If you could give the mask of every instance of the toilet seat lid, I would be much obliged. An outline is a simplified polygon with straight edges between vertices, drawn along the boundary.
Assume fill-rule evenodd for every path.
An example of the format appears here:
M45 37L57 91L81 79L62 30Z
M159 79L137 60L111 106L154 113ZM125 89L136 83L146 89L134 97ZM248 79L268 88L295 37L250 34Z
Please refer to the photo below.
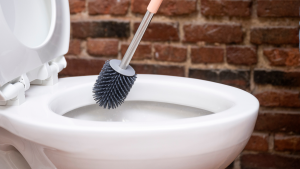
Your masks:
M41 67L54 59L67 53L69 45L70 27L70 17L68 0L51 0L53 1L45 0L13 0L15 1L0 0L0 78L0 87L9 82L20 77L21 75L25 75L32 71ZM35 80L36 76L29 80Z

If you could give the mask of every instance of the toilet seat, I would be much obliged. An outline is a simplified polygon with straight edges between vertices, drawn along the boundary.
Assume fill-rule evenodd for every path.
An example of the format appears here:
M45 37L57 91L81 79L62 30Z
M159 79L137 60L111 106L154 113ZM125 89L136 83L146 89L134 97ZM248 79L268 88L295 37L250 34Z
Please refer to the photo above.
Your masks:
M68 52L70 32L70 20L68 0L25 0L27 1L19 0L0 0L0 86L0 105L19 105L25 101L24 92L29 89L30 84L51 85L55 84L57 81L57 75L62 69L66 67L66 61L63 56ZM19 88L18 83L23 85L25 87Z
M76 77L60 79L57 85L44 87L34 86L27 92L28 98L26 102L20 106L7 108L0 107L2 121L0 125L15 135L47 147L61 151L70 152L82 152L91 158L96 158L112 159L117 158L113 152L119 150L122 152L125 144L130 144L133 152L138 153L140 144L150 144L151 140L147 140L147 135L155 137L158 139L166 139L162 149L161 158L168 158L174 157L173 147L179 146L179 141L168 139L171 138L187 141L191 145L200 144L193 150L182 148L180 156L193 156L200 148L202 152L210 153L213 150L225 149L242 143L242 147L246 144L253 130L257 115L259 104L255 97L239 89L211 82L193 79L177 77L154 75L138 75L136 83L126 101L142 100L173 103L202 108L208 110L212 111L216 114L199 117L160 122L143 123L99 122L86 121L68 118L60 115L73 109L94 103L92 96L92 87L97 76ZM131 154L124 150L126 156L122 157L125 160L136 158L156 158L157 154L149 150L147 156L138 157L135 153ZM221 142L212 142L201 147L201 143L213 138L217 140L224 140ZM91 148L101 150L101 152L90 152L86 154ZM124 144L117 146L116 139ZM186 99L177 98L176 95L182 96ZM136 138L127 141L127 137ZM130 142L134 141L134 147ZM115 146L107 146L111 144ZM155 151L160 151L159 148Z

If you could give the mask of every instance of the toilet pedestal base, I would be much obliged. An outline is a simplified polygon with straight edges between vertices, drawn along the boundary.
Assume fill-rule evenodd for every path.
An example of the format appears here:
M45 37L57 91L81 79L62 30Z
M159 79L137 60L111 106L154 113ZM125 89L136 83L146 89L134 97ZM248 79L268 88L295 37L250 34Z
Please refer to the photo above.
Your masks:
M12 168L6 168L9 169L57 169L53 163L47 157L44 152L44 147L14 135L2 128L0 128L0 167L1 169L1 166L9 166ZM23 164L24 166L17 168L14 167L17 165L22 165ZM25 160L27 161L28 165L26 164ZM24 158L21 157L23 156Z

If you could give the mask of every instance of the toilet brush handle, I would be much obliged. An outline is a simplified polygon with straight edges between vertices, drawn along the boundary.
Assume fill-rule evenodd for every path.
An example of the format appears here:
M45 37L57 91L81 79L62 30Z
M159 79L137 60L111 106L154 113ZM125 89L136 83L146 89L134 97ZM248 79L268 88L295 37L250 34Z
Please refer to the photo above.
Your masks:
M139 27L126 52L121 62L120 67L122 69L126 69L130 62L141 40L154 14L148 11L147 12L144 17Z
M151 1L148 6L147 9L148 11L155 14L158 10L163 0L151 0Z
M148 26L152 19L154 14L156 13L160 6L163 0L151 0L151 1L148 6L147 11L138 29L125 54L119 66L123 69L126 69L130 62L141 40Z

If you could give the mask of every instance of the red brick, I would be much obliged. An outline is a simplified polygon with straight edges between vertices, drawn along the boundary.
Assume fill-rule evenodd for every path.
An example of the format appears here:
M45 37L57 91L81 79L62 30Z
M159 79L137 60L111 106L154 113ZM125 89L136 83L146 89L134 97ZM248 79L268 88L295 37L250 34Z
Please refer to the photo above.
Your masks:
M285 44L298 44L299 42L299 38L298 27L287 26L285 27L259 27L253 28L251 29L250 38L251 43L258 44L278 44L276 45Z
M87 51L90 55L97 56L117 56L118 54L118 43L119 43L118 39L88 39L87 42Z
M255 47L243 46L228 46L226 49L226 55L227 61L229 64L240 65L253 65L257 63L257 56L256 49Z
M261 17L299 17L299 11L300 1L298 0L257 0L257 15Z
M145 14L147 12L147 8L149 4L149 2L152 0L131 0L131 11L134 13Z
M193 69L189 69L189 77L192 78L200 79L205 80L216 82L232 86L246 90L249 86L250 78L250 71L248 70L217 70L219 69L214 70L208 69L210 70Z
M160 75L164 75L177 76L183 77L185 76L185 72L184 74L185 70L184 67L174 66L156 66L156 71L155 73Z
M183 46L179 46L161 45L159 44L154 46L155 52L154 51L155 60L162 61L179 62L185 62L187 58L187 48Z
M267 84L275 86L296 87L299 87L300 85L300 71L286 70L288 71L274 70L268 70L257 68L259 69L254 69L254 81L256 84L267 85Z
M192 63L222 63L224 60L224 56L225 50L221 47L210 46L206 46L204 47L192 47L191 50L191 55Z
M142 40L149 41L177 41L179 40L179 36L178 23L153 22L151 23L150 23L142 39ZM141 23L138 22L134 23L134 33L137 30L140 24Z
M161 14L170 16L181 15L190 14L196 12L197 4L197 0L164 0L158 12L158 14Z
M184 38L186 42L193 42L204 41L210 43L241 43L243 39L243 35L242 26L239 24L205 24L199 25L187 24L189 25L184 25L184 34L185 34Z
M245 150L256 151L260 151L265 152L263 151L268 151L268 145L269 147L268 138L269 140L268 134L259 133L255 133L254 135L253 133L249 140L245 148Z
M220 80L219 82L223 84L229 85L235 87L245 90L249 88L250 82L250 71L248 70L223 70L219 72L219 76Z
M300 122L299 124L300 118L300 114L298 114L294 112L273 111L273 112L264 111L260 111L258 116L255 128L256 131L275 132L284 132L288 133L291 132L296 133L300 133Z
M89 0L88 7L88 11L90 15L105 14L119 15L123 15L127 14L128 9L130 4L130 0Z
M274 140L274 149L278 151L300 151L300 136L291 135L287 135L280 133L281 134L276 134Z
M251 5L252 1L250 0L234 0L236 1L228 0L201 0L201 13L206 16L242 16L242 17L251 15Z
M244 169L296 169L300 168L300 158L298 157L294 157L281 155L273 154L262 153L258 154L245 154L241 156L241 168Z
M77 76L94 75L98 75L100 72L105 62L106 61L101 59L85 58L75 58L67 57L66 59L68 64L66 68L62 70L59 74L61 76Z
M70 42L69 46L69 50L67 54L65 55L79 55L81 52L81 41L77 39L71 39Z
M220 80L218 72L220 70L212 70L208 69L210 70L200 69L189 69L189 77L192 78L204 80L215 82L219 82Z
M164 0L160 8L157 13L158 14L170 16L183 15L190 14L196 12L197 2L197 0ZM135 13L145 14L147 9L148 3L149 5L150 0L131 0L132 6L132 12Z
M72 37L75 38L85 39L89 37L94 37L92 38L99 37L108 37L113 38L111 37L124 38L128 38L130 35L130 23L129 21L119 20L99 20L95 21L87 20L78 20L71 23L71 29Z
M140 43L136 50L134 55L132 59L132 60L136 60L151 59L152 57L152 53L151 44L148 44ZM121 47L121 52L122 56L124 56L129 46L129 44L122 44Z
M70 13L73 14L79 13L85 10L85 6L86 0L69 0L70 9Z
M279 91L272 90L268 91L264 91L255 95L259 101L261 106L268 107L295 107L299 108L300 106L300 95L299 91Z
M137 74L155 74L155 69L154 65L138 64L130 64L134 69L135 70Z
M263 52L264 54L270 62L270 65L273 66L299 66L300 64L300 56L299 49L297 48L269 48L264 50Z
M184 75L184 71L185 71L184 67L178 66L170 66L154 65L136 64L132 64L131 66L133 67L138 74L158 74L163 75L178 76L183 77Z

